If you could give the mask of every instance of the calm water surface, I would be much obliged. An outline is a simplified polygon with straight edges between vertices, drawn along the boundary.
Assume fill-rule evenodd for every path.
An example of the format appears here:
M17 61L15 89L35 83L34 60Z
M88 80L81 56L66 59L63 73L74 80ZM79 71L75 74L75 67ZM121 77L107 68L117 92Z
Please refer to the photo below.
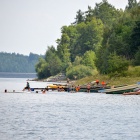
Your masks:
M0 82L0 140L140 140L140 96L138 95L125 96L121 95L109 95L97 93L69 93L65 92L61 93L55 92L50 91L45 94L25 93L2 93L6 87L9 90L21 90L26 84L26 79L2 79L1 77ZM30 82L31 87L35 86L42 87L46 86L49 83L39 82Z

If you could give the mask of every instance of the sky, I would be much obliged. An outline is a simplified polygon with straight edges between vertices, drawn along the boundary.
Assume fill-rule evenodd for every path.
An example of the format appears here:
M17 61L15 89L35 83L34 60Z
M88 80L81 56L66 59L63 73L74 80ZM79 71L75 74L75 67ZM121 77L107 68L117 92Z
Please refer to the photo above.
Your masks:
M84 12L88 9L88 6L95 7L95 3L99 3L103 1L101 0L0 0L0 52L15 53L17 53L25 55L29 55L30 53L31 52L36 54L40 54L44 55L46 51L48 46L52 46L57 47L56 40L61 37L61 27L66 25L67 26L68 26L75 21L76 13L79 9ZM120 8L125 9L126 5L128 4L128 0L109 0L107 1L115 7L115 8L120 9Z

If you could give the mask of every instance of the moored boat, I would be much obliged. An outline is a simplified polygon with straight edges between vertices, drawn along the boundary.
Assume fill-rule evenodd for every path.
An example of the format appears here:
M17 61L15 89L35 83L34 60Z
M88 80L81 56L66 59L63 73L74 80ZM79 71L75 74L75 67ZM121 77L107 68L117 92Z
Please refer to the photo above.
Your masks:
M106 89L110 89L110 86L103 87L101 86L91 86L90 91L90 93L96 93L100 90ZM79 93L80 92L87 92L87 87L80 87Z
M108 89L99 90L98 92L102 93L111 94L122 94L126 92L126 93L131 92L133 92L134 89L139 87L140 86L138 82L137 84L130 85L119 87Z
M59 88L63 88L67 85L54 84L50 84L49 86L48 84L48 88L52 88L57 89L59 86Z
M46 87L48 90L52 90L65 89L63 90L67 91L67 85L55 84L51 84Z
M140 95L140 91L138 92L131 92L123 93L123 95Z

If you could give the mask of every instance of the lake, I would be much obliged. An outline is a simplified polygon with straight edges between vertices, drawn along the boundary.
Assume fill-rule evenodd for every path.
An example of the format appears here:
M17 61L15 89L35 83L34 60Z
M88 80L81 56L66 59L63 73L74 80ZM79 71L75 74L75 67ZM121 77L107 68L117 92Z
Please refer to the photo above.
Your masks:
M15 91L22 90L26 83L27 78L0 78L0 139L3 140L140 140L140 95L123 96L125 95L112 95L100 93L77 93L59 92L49 91L45 94L29 93L3 93L4 89L7 89L8 91L17 90ZM44 82L40 82L30 81L30 87L44 87L51 83Z
M5 72L0 72L0 78L28 78L28 79L32 78L36 78L37 76L37 74L35 73L19 73Z

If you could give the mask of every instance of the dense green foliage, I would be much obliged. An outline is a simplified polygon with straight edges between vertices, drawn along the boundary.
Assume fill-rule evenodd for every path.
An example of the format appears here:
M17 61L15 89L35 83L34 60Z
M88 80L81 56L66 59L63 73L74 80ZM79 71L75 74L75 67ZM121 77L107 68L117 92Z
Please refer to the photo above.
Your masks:
M31 53L30 52L29 56L21 55L22 54L9 53L5 53L1 52L0 55L0 72L10 72L25 73L34 73L35 71L35 65L38 61L39 57L43 57L43 56Z
M111 54L109 55L108 64L108 68L106 69L107 73L111 76L117 76L115 75L120 76L125 76L125 72L128 70L129 62L124 58L122 58L122 57L115 54Z
M92 71L97 71L101 74L118 75L123 75L123 76L127 75L127 71L130 65L136 66L140 66L140 3L135 0L128 0L128 4L124 10L120 9L116 9L113 5L109 4L107 0L102 0L102 2L96 4L94 8L88 6L88 10L84 12L80 10L76 13L75 21L71 25L67 26L63 26L61 29L61 38L57 40L57 48L50 46L46 52L45 58L43 62L46 66L44 70L44 65L41 65L43 61L39 61L37 66L36 64L36 69L37 73L43 72L45 76L39 76L39 78L44 78L48 76L58 74L56 73L62 72L66 73L67 77L74 79L75 75L79 78L84 77L88 75L92 75L95 73Z
M79 65L71 67L70 67L66 74L70 79L80 79L86 76L91 76L92 74L92 69L89 67L87 67L83 65Z

